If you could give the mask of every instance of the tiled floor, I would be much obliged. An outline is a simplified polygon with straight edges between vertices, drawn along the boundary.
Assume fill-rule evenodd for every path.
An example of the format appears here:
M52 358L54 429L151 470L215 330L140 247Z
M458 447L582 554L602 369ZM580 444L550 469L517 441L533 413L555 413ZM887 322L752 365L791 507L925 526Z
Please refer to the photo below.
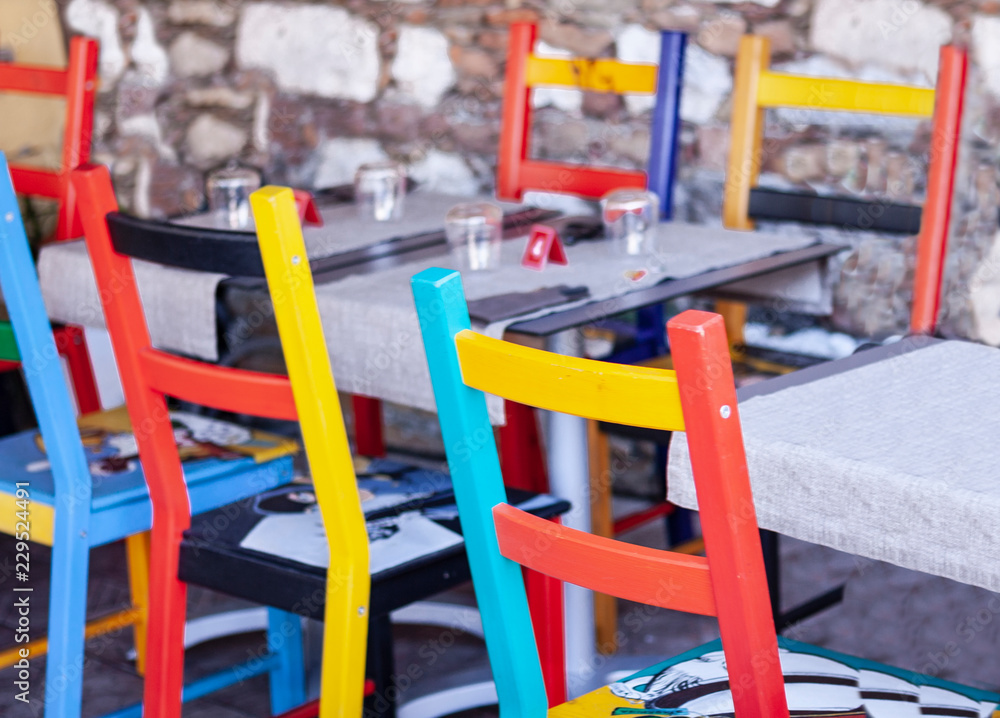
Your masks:
M789 540L783 544L783 597L787 606L846 580L846 601L791 630L790 636L828 647L985 687L1000 688L1000 595ZM84 717L97 716L140 699L142 684L126 655L131 645L131 629L88 641L84 676ZM618 621L623 636L621 656L671 655L716 636L714 621L623 603ZM401 627L396 630L396 669L402 675L415 666L424 677L414 684L414 693L422 680L467 668L486 656L481 642L471 637L450 633L445 649L440 628ZM252 679L187 705L183 714L189 718L252 718L268 715L266 678ZM108 612L128 602L123 547L116 543L93 551L88 605L92 615ZM189 650L186 662L189 679L246 659L261 646L261 633L221 639ZM42 713L44 657L32 660L29 705L15 701L15 670L0 670L0 717L28 718ZM13 609L13 541L0 536L0 646L12 646L17 617ZM35 635L43 634L46 621L48 552L44 547L32 546L32 628ZM190 613L193 617L245 604L195 588L190 592ZM388 419L396 428L389 442L427 435L425 420L401 421L390 412ZM640 544L661 545L663 531L658 524L644 527L627 537ZM465 602L471 599L467 589L449 598ZM495 710L483 708L468 715L495 716ZM644 662L637 658L632 667L640 668Z

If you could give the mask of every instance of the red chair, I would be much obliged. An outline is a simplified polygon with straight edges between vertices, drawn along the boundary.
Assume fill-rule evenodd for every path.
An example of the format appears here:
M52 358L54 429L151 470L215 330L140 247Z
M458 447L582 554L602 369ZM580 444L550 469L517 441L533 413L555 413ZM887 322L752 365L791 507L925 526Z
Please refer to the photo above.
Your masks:
M591 59L538 57L534 52L538 27L529 23L513 23L510 28L501 132L498 151L497 196L502 199L519 200L527 190L572 194L596 200L611 190L622 188L648 188L659 196L663 219L671 219L677 136L680 126L679 107L686 34L664 30L661 34L660 65L628 63L608 58ZM651 149L647 171L586 166L538 160L530 156L530 138L532 123L531 92L535 86L561 87L606 93L655 95L656 101L652 124Z
M513 23L510 28L502 120L497 169L497 197L520 201L526 191L566 193L595 201L616 188L647 188L659 197L661 220L672 219L680 101L686 33L662 31L659 65L626 63L612 59L548 58L534 54L539 27L530 23ZM531 157L532 88L545 86L611 93L655 95L650 154L647 170L629 170L540 160ZM499 429L499 447L505 479L509 485L535 491L547 491L548 482L534 409L507 401L507 423ZM610 537L672 513L675 507L665 501L656 501L651 507L628 515L616 522L612 521L609 436L594 422L589 429L591 451L590 472L593 532ZM612 356L611 361L629 363L663 354L662 310L658 306L639 311L639 335L648 335L626 354ZM614 652L616 645L616 601L602 594L596 601L598 643L603 651Z
M143 712L146 718L180 718L183 677L186 584L178 578L179 552L183 532L190 527L192 505L167 406L166 396L228 412L295 421L298 415L287 377L213 365L173 355L153 348L133 272L131 259L115 249L105 217L118 209L107 167L85 165L72 173L73 187L80 197L80 216L118 366L152 506L149 582L149 620L146 645L147 659ZM271 674L272 711L277 713L289 710L304 702L304 685L295 685L301 681L301 643L295 648L300 627L298 617L269 609L269 654L238 670L229 669L184 687L184 699L193 698L265 671ZM237 480L243 495L232 495L226 501L250 496L288 481L291 470L287 447L279 447L251 463L241 459L233 468L222 467L218 473Z
M968 52L949 46L942 49L937 88L927 184L927 197L923 207L917 249L910 331L916 334L931 334L937 327L943 269L950 224L968 65Z
M64 69L13 63L0 63L0 91L66 98L66 111L61 166L56 170L10 163L10 169L16 193L24 195L45 197L59 202L57 227L53 239L57 241L80 237L82 229L77 212L76 193L69 181L70 171L89 161L93 124L93 114L97 83L98 43L91 38L73 37L70 42L68 66ZM64 326L54 329L57 349L67 361L80 414L98 411L100 407L95 378L81 327ZM18 363L0 360L0 371L8 371L18 368Z

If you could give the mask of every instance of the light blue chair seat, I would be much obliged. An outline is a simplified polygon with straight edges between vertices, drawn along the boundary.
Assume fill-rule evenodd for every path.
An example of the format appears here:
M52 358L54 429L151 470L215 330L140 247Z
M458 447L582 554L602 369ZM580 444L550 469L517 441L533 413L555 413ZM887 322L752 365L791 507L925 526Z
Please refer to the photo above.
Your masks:
M115 454L109 447L85 447L86 458L91 466L92 486L91 511L93 518L89 532L90 546L98 546L151 528L152 515L148 491L138 460L131 460L127 470L109 474L93 470L96 463ZM292 479L292 457L287 456L258 464L253 458L224 459L212 458L186 461L184 467L193 514L209 511L286 483ZM0 438L0 494L15 495L18 483L29 485L32 510L55 506L55 486L47 455L39 448L36 429Z

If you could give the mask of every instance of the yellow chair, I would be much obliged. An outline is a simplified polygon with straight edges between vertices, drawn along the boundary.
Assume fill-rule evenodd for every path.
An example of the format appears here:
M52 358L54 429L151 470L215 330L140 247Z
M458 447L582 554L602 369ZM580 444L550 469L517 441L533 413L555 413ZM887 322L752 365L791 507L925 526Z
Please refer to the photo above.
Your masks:
M935 117L935 132L942 131L942 143L958 131L948 123L948 116L961 112L961 93L964 88L965 51L953 46L942 46L938 86L946 99L942 111L935 116L935 89L930 88L795 75L770 71L770 41L764 37L748 35L741 39L736 60L730 131L730 146L723 200L723 222L727 228L749 230L754 228L753 215L758 204L763 208L784 200L786 207L775 218L851 227L857 222L857 210L873 204L858 199L826 198L794 193L758 190L754 193L765 158L763 146L764 114L766 109L779 107L924 118ZM880 200L875 201L880 209L870 213L871 226L865 228L916 234L921 222L921 208ZM939 154L938 168L931 167L930 182L953 177L955 163L932 149L932 163ZM950 185L928 195L928 206L951 201Z
M292 189L269 186L250 196L262 257L309 465L330 549L330 564L327 572L320 713L323 718L362 715L370 579L367 530L361 507L349 445L314 292L314 287Z

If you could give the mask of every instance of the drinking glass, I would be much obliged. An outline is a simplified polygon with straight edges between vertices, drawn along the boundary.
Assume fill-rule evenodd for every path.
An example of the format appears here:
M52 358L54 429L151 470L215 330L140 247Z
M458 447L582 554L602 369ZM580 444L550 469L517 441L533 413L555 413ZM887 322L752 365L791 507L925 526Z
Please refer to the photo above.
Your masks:
M406 186L406 172L401 164L391 161L382 161L361 165L356 172L354 181L355 201L359 218L380 222L399 221L403 215Z
M220 227L235 230L248 228L251 224L252 218L249 199L251 193L260 188L261 180L259 172L253 168L231 163L225 167L211 172L206 181L206 189L210 210L215 218L215 224Z
M612 252L617 255L639 255L648 254L653 251L655 240L655 232L659 219L659 200L655 194L643 190L633 189L619 189L609 193L601 199L602 215L607 239Z
M488 203L460 203L449 210L445 219L445 228L447 240L453 256L462 269L477 271L497 268L500 264L503 212L499 206Z

